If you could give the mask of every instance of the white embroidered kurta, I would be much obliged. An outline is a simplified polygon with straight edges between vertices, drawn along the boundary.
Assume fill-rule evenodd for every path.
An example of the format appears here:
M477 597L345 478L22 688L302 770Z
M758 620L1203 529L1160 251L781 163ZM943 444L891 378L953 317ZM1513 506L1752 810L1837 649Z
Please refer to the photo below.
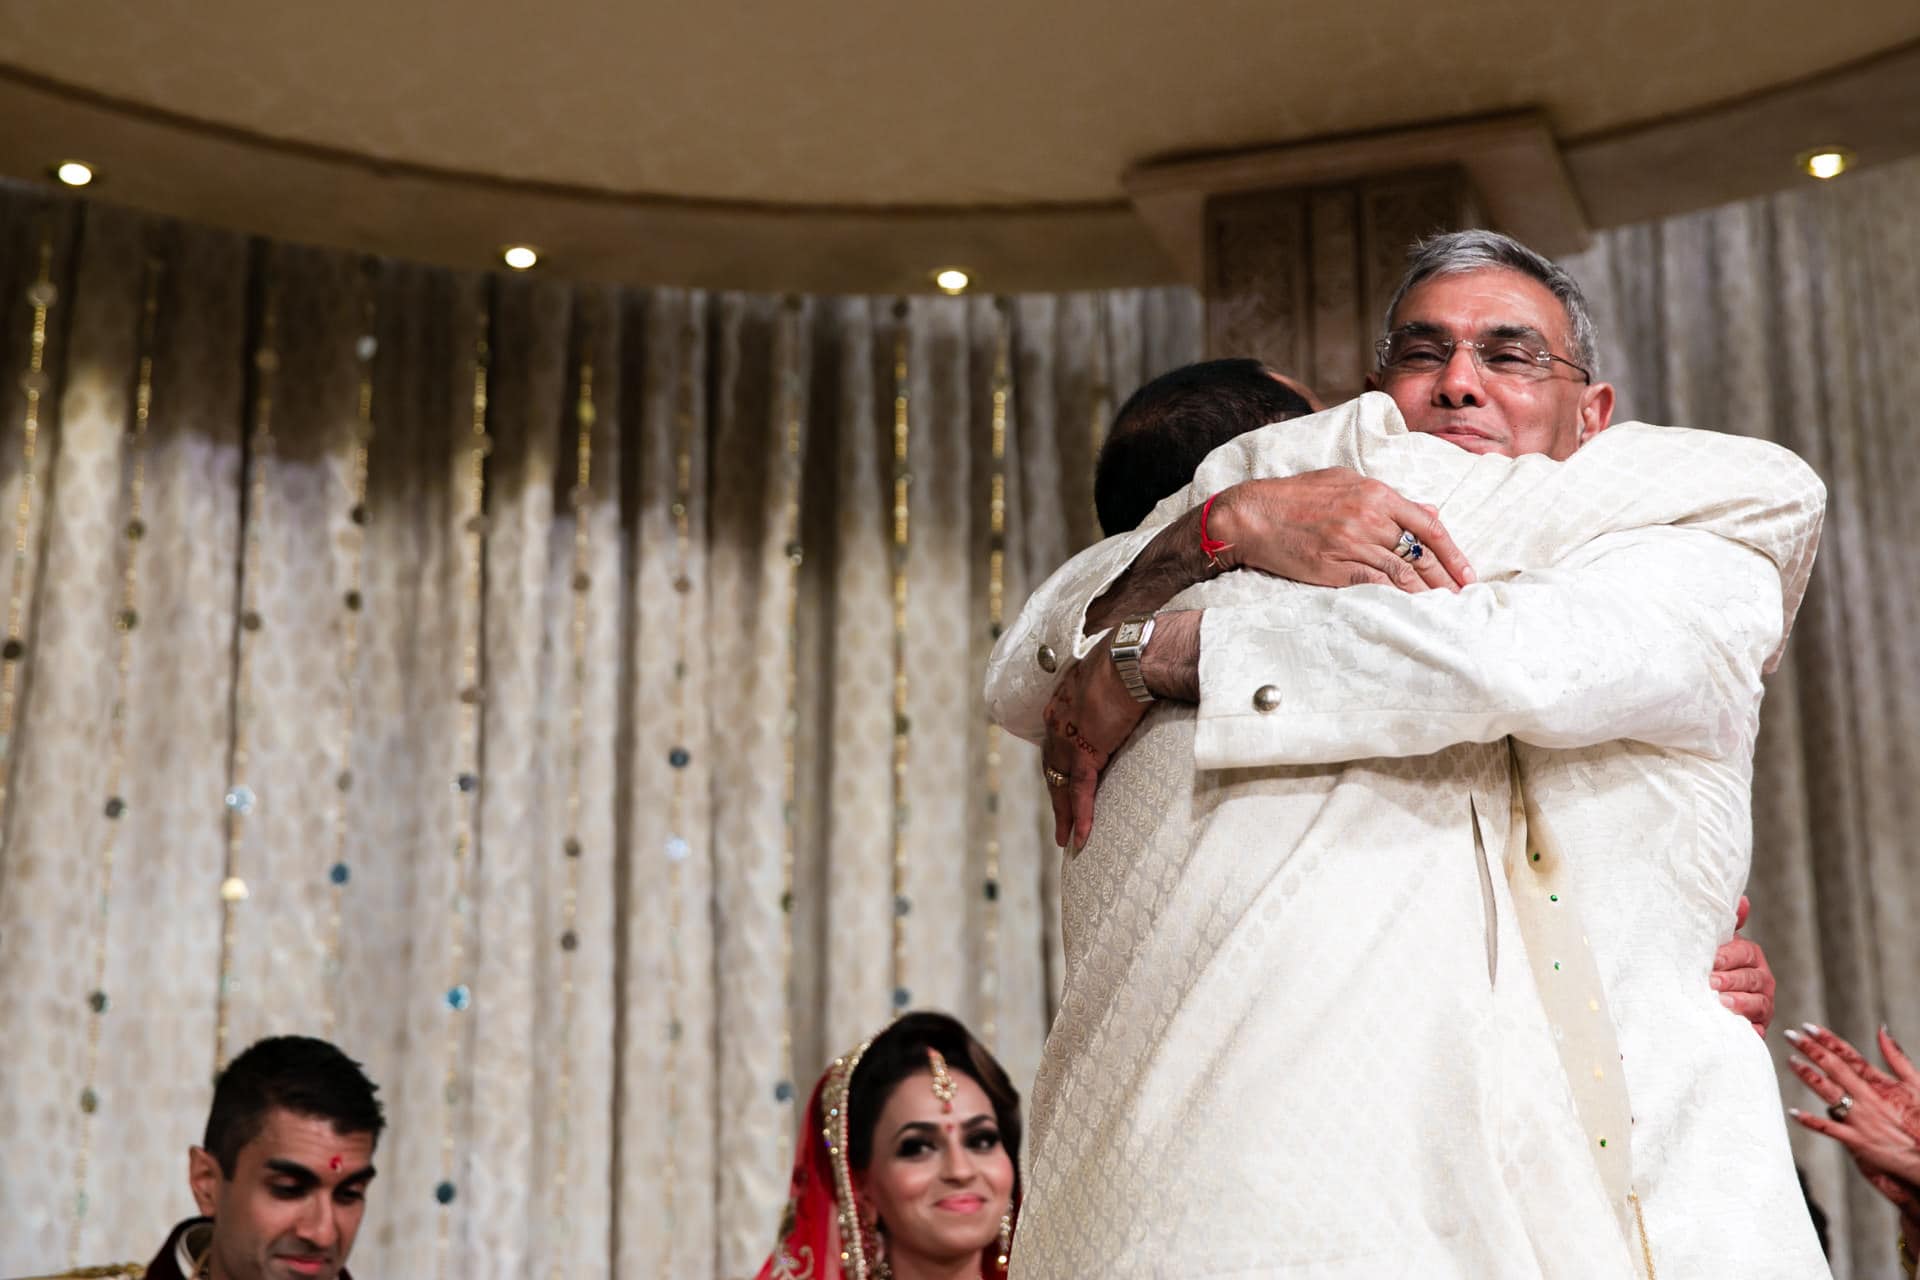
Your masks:
M1085 609L1170 516L1236 480L1345 464L1434 504L1482 579L1460 595L1363 587L1334 592L1236 573L1186 592L1175 605L1203 608L1200 707L1156 707L1103 779L1093 841L1064 871L1067 984L1032 1100L1031 1176L1015 1260L1016 1275L1625 1276L1635 1269L1599 1184L1518 938L1499 858L1508 815L1505 735L1519 740L1524 781L1556 829L1619 1032L1634 1115L1632 1167L1661 1277L1825 1275L1793 1174L1765 1048L1712 994L1706 978L1746 875L1748 782L1763 670L1775 660L1811 566L1823 499L1820 483L1793 455L1755 440L1626 424L1605 433L1567 462L1475 456L1405 430L1387 398L1372 395L1325 414L1271 427L1223 447L1141 530L1085 552L1042 588L996 650L987 695L1003 725L1032 738L1052 678L1033 659L1041 643L1074 656ZM1490 989L1485 948L1490 928L1504 960ZM1258 711L1252 695L1271 685L1274 710Z

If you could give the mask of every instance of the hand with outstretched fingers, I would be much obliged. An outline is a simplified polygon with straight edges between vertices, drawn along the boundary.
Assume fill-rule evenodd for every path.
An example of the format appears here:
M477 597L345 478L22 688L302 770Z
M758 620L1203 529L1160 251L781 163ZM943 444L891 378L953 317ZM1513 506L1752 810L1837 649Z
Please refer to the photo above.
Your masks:
M1920 1220L1920 1072L1884 1026L1878 1032L1879 1047L1889 1069L1884 1071L1870 1064L1847 1040L1824 1028L1810 1023L1785 1035L1799 1052L1789 1061L1790 1068L1829 1109L1825 1116L1790 1109L1788 1114L1802 1126L1829 1137L1846 1147L1864 1177L1905 1214Z

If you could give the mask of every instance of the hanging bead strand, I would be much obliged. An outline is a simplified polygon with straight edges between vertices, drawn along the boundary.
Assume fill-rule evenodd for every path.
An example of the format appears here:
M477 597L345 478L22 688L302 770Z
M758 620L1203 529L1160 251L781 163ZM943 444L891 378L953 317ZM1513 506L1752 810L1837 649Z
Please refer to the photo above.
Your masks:
M785 553L788 564L786 610L786 706L782 729L783 757L783 823L781 917L782 1019L778 1062L782 1077L775 1085L775 1100L790 1112L795 1093L792 1081L793 983L793 921L796 902L795 863L797 833L796 740L799 718L799 606L800 576L804 558L801 521L802 464L805 422L802 373L802 302L789 296L782 306L778 347L780 364L778 414L783 451L780 487ZM784 1145L792 1128L790 1114L776 1127L777 1141Z
M247 829L258 799L248 783L253 707L252 671L254 649L264 622L260 609L263 539L272 466L276 448L273 425L279 359L278 344L279 283L275 275L273 250L268 246L261 256L265 278L259 333L253 356L255 382L247 460L248 492L240 571L240 625L236 642L231 754L225 804L225 850L222 881L219 887L222 916L215 1026L215 1071L226 1064L235 980L233 976L239 909L251 892L244 876Z
M998 640L1004 624L1007 484L1006 451L1011 388L1011 316L1009 300L998 297L995 301L995 333L992 378L989 463L987 613L989 647ZM980 1024L985 1043L995 1043L1000 1003L999 945L1001 748L1001 730L989 715L985 720L985 797L986 831L983 864L983 914L980 988Z
M115 864L123 804L120 793L126 758L126 729L134 639L139 617L139 552L144 536L144 482L152 397L155 339L162 265L157 257L148 259L138 331L136 381L131 420L126 436L120 523L121 569L117 606L113 616L116 638L115 684L110 713L105 790L108 797L100 847L91 982L86 1000L88 1010L80 1143L76 1159L73 1210L68 1244L69 1265L77 1268L89 1205L88 1185L94 1116L98 1108L98 1069L104 1019L110 1007L106 978L111 937Z
M0 640L0 840L4 840L11 792L12 738L26 644L24 634L26 596L38 474L39 436L42 408L52 390L47 357L50 312L58 301L58 288L53 282L54 231L51 217L42 222L35 279L25 293L32 315L27 367L20 381L25 398L20 465L20 487L16 502L13 547L6 611L4 640Z
M592 448L596 411L594 401L593 326L583 325L575 407L575 475L570 497L574 520L570 634L570 700L561 927L559 938L561 1002L557 1078L559 1129L552 1177L550 1219L555 1229L550 1271L555 1280L563 1280L571 1237L568 1210L570 1143L573 1109L572 1075L576 1001L574 956L579 944L576 928L580 863L584 855L580 833L584 774L589 612L591 580Z
M447 1011L440 1148L441 1178L434 1195L442 1210L438 1223L436 1273L443 1280L448 1272L457 1157L456 1113L461 1097L463 1016L475 999L467 975L465 924L480 800L479 705L483 619L482 598L487 527L485 510L487 460L493 444L488 429L491 311L491 292L476 314L476 333L471 372L470 424L464 457L466 514L461 535L462 581L459 620L461 649L453 789L455 826L452 851L444 1004Z
M361 272L362 302L361 332L355 343L358 384L356 415L350 440L347 473L348 514L346 587L342 595L341 642L339 661L340 709L337 740L333 752L332 856L326 871L328 886L328 912L323 945L324 1037L332 1039L338 1019L342 961L341 940L344 901L352 875L347 857L351 811L348 798L354 782L352 753L358 690L364 560L368 511L370 451L375 426L374 411L378 316L378 263L368 258Z
M678 1239L678 1157L681 1136L679 1090L684 1032L682 999L684 975L682 953L684 865L692 852L686 826L689 816L687 769L691 757L685 745L691 725L688 680L693 559L691 508L693 500L693 457L697 425L699 331L696 325L697 303L689 293L679 346L680 374L675 404L674 495L670 508L674 531L676 574L673 585L682 602L677 612L675 637L673 745L668 756L671 777L668 810L668 832L664 845L668 878L665 1110L666 1130L662 1174L669 1254L665 1269L671 1274L675 1260L671 1252Z
M908 822L907 782L911 755L907 651L910 533L909 493L912 479L909 467L910 421L909 345L909 306L903 299L895 304L893 379L893 573L892 577L893 661L893 707L894 717L892 762L893 826L892 857L893 911L892 915L893 1009L896 1014L911 1004L906 945Z

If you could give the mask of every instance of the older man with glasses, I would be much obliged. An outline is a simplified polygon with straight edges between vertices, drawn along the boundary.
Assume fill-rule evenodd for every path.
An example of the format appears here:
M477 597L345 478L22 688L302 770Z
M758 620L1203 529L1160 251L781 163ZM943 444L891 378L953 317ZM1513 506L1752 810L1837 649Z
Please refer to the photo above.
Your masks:
M1061 842L1079 850L1063 872L1066 990L1034 1093L1032 1172L1015 1274L1107 1274L1808 1277L1826 1272L1795 1183L1766 1052L1701 981L1729 932L1750 852L1748 791L1763 672L1776 662L1811 567L1825 494L1798 458L1756 440L1611 422L1613 389L1594 380L1593 329L1573 280L1509 238L1469 231L1423 243L1390 309L1372 386L1385 394L1251 433L1217 450L1141 530L1089 549L1042 586L997 648L987 691L1002 724L1041 743Z

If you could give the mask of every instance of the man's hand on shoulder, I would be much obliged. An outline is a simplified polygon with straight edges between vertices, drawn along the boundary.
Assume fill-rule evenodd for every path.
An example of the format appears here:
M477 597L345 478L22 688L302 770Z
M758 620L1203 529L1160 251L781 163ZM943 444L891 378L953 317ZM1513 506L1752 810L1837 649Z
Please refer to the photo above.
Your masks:
M1341 467L1290 476L1249 480L1229 487L1168 523L1086 611L1086 634L1109 627L1126 617L1157 611L1183 590L1229 569L1245 568L1311 585L1337 587L1386 582L1410 593L1439 588L1455 590L1475 580L1472 569L1443 526L1434 507L1408 501L1389 486ZM1411 563L1396 553L1404 530L1421 541L1422 554ZM1227 546L1210 557L1203 548L1217 542Z
M1390 584L1410 593L1436 589L1457 590L1474 580L1472 569L1439 520L1436 507L1409 501L1387 485L1344 468L1331 468L1289 477L1245 481L1217 494L1208 522L1208 537L1230 544L1219 556L1228 567L1253 569L1306 584L1339 587L1371 583ZM1415 535L1425 550L1411 563L1396 553L1403 531Z

